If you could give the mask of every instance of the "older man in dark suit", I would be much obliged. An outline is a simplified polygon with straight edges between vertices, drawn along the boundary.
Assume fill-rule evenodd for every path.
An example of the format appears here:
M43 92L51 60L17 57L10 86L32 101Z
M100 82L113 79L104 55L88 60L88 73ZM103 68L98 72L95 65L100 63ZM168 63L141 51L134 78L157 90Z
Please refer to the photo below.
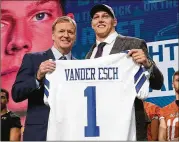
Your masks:
M60 59L65 60L69 60L73 59L71 52L72 47L76 38L76 22L69 17L65 16L56 19L52 26L52 38L55 44L48 50L43 52L33 53L26 54L23 59L22 64L17 75L15 82L12 89L12 97L15 102L20 102L28 98L28 107L23 140L26 141L45 141L46 137L48 121L49 111L49 107L45 105L43 100L44 94L44 87L43 80L46 73L55 71L56 63L52 60L56 60ZM48 39L43 39L46 40Z
M148 54L147 46L144 40L132 37L123 36L119 34L115 31L115 27L117 24L117 20L115 16L114 12L110 6L103 4L98 4L100 5L96 5L90 10L90 15L92 19L91 24L93 29L94 29L96 36L96 42L92 47L86 56L87 59L92 58L96 58L102 56L106 56L110 54L113 54L118 53L125 50L130 50L128 54L130 56L132 56L133 60L137 63L141 64L149 71L150 75L150 88L159 90L162 86L163 82L163 76L162 74L156 66L154 62L150 58ZM136 126L136 140L147 140L146 129L146 122L147 122L145 113L144 112L143 102L140 100L136 98L135 103Z

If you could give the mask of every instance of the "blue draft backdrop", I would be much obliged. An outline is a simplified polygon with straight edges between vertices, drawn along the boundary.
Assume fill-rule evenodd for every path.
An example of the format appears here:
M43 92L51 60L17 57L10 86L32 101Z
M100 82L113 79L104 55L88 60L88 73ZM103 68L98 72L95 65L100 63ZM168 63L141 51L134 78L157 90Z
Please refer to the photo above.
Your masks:
M147 42L154 42L173 39L178 39L178 28L179 30L178 23L179 19L178 8L178 0L109 0L66 0L65 5L65 9L67 13L74 13L75 19L77 23L77 39L74 47L72 53L79 59L84 59L87 52L95 41L95 36L94 32L91 27L90 9L97 4L107 4L111 6L114 10L116 17L118 21L118 24L116 28L117 32L123 35L136 37L144 39ZM152 102L162 107L170 103L175 99L174 92L173 93L168 96L148 98L146 101ZM172 68L171 74L172 77L173 72L178 69L178 64L174 67L176 68ZM178 52L178 43L176 42L172 48L176 47ZM176 55L177 59L172 59L176 61L174 64L178 63L178 54ZM153 54L151 50L149 53L153 59ZM169 78L165 74L163 78ZM169 79L169 83L171 83L171 79ZM166 89L161 90L166 92ZM173 54L169 56L174 56ZM165 57L165 53L163 56Z

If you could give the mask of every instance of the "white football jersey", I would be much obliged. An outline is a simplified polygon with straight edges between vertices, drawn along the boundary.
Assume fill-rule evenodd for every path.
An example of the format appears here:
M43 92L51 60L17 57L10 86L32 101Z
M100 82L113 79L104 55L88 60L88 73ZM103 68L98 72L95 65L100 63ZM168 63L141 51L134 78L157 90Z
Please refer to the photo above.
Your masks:
M149 90L149 82L144 68L133 62L132 58L128 57L126 53L120 53L94 59L80 60L60 60L56 61L56 70L52 73L46 75L45 84L45 89L44 102L50 106L50 110L47 134L47 140L96 140L136 140L135 112L133 104L136 97L143 99L147 97Z

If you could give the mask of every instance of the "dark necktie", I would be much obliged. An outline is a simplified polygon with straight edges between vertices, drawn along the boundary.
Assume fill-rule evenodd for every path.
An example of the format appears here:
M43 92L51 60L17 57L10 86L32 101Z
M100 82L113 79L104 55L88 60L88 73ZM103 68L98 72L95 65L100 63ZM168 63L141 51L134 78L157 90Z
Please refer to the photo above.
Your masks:
M64 56L62 56L58 59L61 60L66 60L68 59Z
M105 42L101 42L98 46L98 48L96 54L94 58L97 58L102 56L103 48L107 43Z

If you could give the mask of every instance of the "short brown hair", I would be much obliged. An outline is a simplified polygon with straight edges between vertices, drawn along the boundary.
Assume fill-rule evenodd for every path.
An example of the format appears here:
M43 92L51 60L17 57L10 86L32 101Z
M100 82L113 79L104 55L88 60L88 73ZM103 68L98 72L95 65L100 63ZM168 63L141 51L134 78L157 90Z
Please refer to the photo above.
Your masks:
M76 31L77 26L75 20L74 20L71 18L67 16L60 16L62 17L58 17L54 22L52 26L52 34L54 32L55 28L55 27L58 23L62 23L67 22L72 23L74 26Z
M5 89L1 88L0 91L0 92L5 93L7 100L9 100L9 92Z

